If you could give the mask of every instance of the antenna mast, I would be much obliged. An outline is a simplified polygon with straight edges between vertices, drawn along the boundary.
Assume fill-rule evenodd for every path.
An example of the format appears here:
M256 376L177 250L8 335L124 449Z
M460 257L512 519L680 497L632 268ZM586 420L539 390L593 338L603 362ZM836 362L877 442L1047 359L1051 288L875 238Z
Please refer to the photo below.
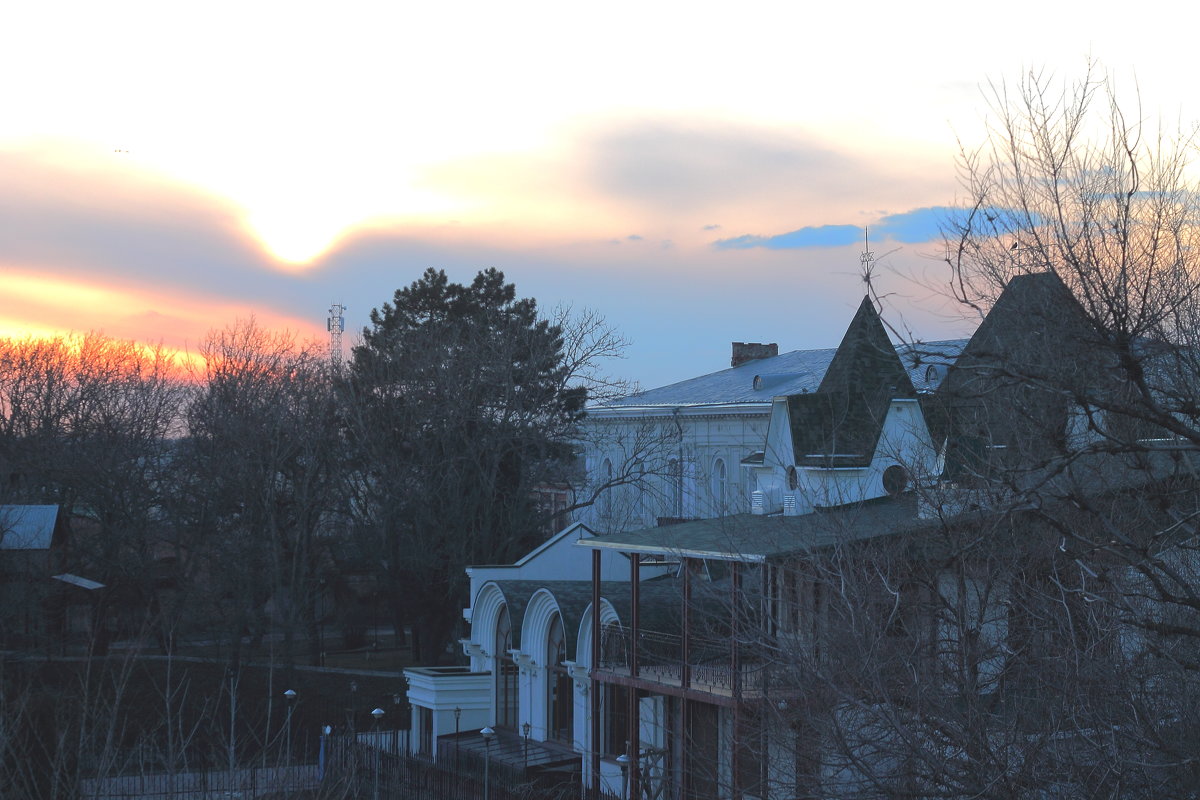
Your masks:
M862 266L863 280L869 284L871 280L874 257L874 253L869 248L869 233L868 228L864 227L864 249L860 256L860 263Z
M344 317L345 306L334 302L329 309L329 316L327 320L327 326L330 336L329 348L330 362L335 370L340 369L343 360L342 341L342 334L345 328Z

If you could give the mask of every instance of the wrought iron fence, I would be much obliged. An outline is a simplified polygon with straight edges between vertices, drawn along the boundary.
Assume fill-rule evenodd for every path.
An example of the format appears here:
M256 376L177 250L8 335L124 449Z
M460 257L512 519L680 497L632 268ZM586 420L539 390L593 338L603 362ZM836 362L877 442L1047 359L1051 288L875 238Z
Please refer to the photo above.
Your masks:
M398 752L388 752L348 737L331 737L324 776L325 784L339 786L347 798L404 798L408 800L479 800L485 796L490 800L575 800L581 796L580 773L538 773L525 770L463 750L455 756L448 753L436 762ZM600 800L618 800L605 793Z
M314 764L286 767L257 767L228 770L204 770L170 773L142 774L82 780L79 789L79 797L83 800L226 800L237 798L293 797L315 792L321 785L319 767Z

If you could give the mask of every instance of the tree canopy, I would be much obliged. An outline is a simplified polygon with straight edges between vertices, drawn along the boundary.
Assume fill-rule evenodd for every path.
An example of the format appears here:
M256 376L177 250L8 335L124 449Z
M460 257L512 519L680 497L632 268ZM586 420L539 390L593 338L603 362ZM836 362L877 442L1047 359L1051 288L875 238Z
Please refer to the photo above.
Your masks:
M517 298L515 289L497 269L482 270L468 286L450 282L444 272L431 269L372 314L361 345L354 349L349 385L354 394L352 432L359 461L368 546L379 554L397 611L414 625L414 655L427 662L437 661L452 632L465 581L462 568L470 563L507 563L535 544L543 522L533 489L561 479L573 453L565 437L582 414L587 391L573 384L560 327L540 318L535 300Z

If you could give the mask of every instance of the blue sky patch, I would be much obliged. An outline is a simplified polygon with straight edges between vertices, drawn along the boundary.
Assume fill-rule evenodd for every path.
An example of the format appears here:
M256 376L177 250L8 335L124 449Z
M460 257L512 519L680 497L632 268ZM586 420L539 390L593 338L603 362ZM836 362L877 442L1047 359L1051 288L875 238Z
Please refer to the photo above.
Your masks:
M746 249L758 247L775 250L832 247L849 245L862 240L863 228L857 225L823 225L805 227L786 233L770 236L744 235L715 241L714 246L719 249ZM940 238L942 227L956 210L948 207L927 207L885 216L869 225L871 242L877 242L887 239L906 244L926 242Z
M776 250L842 246L852 243L861 236L861 228L853 225L827 225L816 227L807 227L774 236L761 236L745 235L717 241L714 245L720 249L747 249L757 247Z

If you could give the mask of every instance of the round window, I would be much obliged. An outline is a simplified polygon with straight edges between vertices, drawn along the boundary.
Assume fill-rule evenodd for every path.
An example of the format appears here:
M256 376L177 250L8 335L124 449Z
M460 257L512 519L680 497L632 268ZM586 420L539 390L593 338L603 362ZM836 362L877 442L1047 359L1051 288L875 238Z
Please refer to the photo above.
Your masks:
M889 495L895 496L903 492L908 487L909 477L906 469L899 465L893 465L884 470L882 477L883 487Z
M797 472L795 466L788 466L786 470L787 484L789 490L793 491L797 489L799 484Z

